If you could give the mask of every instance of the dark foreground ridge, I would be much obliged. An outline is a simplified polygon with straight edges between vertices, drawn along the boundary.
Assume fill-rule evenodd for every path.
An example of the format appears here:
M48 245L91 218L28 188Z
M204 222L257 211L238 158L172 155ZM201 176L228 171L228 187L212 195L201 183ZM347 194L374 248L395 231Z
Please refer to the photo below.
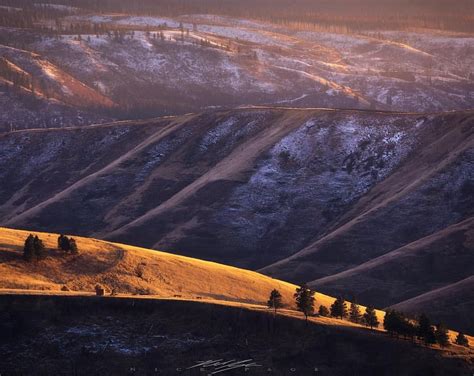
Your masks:
M281 316L274 318L271 313L197 302L125 298L62 296L2 295L0 299L0 329L2 333L0 345L0 370L1 374L54 375L199 375L199 369L184 370L204 360L251 360L262 367L253 367L245 374L252 375L351 375L355 374L374 375L472 375L468 359L443 358L438 351L417 347L406 341L393 339L380 334L353 328L310 324L303 321ZM228 374L236 375L245 373L234 370Z

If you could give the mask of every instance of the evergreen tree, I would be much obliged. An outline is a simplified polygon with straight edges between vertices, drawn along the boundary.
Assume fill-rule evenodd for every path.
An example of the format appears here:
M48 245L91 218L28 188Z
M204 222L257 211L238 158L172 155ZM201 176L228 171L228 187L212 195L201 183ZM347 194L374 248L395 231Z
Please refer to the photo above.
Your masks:
M390 335L394 335L399 336L402 332L403 319L402 314L394 310L388 310L385 315L383 324L384 328Z
M330 307L331 311L331 316L336 317L340 317L338 318L342 319L347 316L347 305L345 301L342 297L338 297Z
M325 317L329 316L329 310L326 306L322 305L320 305L318 312L320 316Z
M60 249L64 251L67 251L68 247L68 244L67 237L61 234L58 238L57 242L58 244L58 249Z
M35 254L37 259L41 259L45 258L45 247L41 239L37 236L35 236L34 239L34 246Z
M402 314L400 314L400 318L398 330L398 333L406 338L411 338L413 341L415 337L417 332L417 327L408 319Z
M469 347L469 343L468 340L462 332L459 332L456 338L455 343L458 345L466 347Z
M421 314L418 320L418 323L416 335L418 336L418 338L424 341L426 345L428 345L436 343L436 336L429 318L424 314Z
M354 302L352 302L350 306L349 315L350 322L351 321L355 323L360 323L362 317L359 306Z
M274 309L274 314L276 314L278 309L283 307L282 300L282 296L278 290L275 289L271 291L270 296L270 297L267 303L268 307Z
M436 338L435 332L432 326L431 328L427 334L426 335L424 339L425 344L428 346L429 346L436 343L437 339Z
M61 234L58 238L58 248L66 252L75 253L73 254L78 253L78 248L75 239L62 235Z
M306 284L303 284L302 286L296 289L294 296L296 301L297 309L304 313L306 321L308 316L314 312L314 304L315 300L314 296L315 292L308 288Z
M373 307L369 306L368 306L363 316L364 323L372 329L379 326L379 322L375 311Z
M27 261L34 261L42 259L46 256L45 251L45 247L42 241L38 236L34 236L30 234L25 241L23 252L24 259Z
M32 261L37 258L36 257L34 243L34 235L30 234L25 241L24 246L23 252L23 256L26 261Z
M446 347L450 344L448 332L447 328L442 324L438 324L435 334L436 340L440 345L442 347Z
M78 252L78 248L76 242L74 238L69 238L69 244L70 252L74 254L77 254Z

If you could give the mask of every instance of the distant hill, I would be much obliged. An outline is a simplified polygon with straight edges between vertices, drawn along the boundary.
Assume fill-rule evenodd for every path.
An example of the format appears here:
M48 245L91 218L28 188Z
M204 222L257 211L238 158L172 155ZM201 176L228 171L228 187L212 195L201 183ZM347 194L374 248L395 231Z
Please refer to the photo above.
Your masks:
M338 16L320 14L322 4L299 4L306 14L287 24L260 21L239 17L239 11L232 17L206 14L204 10L166 17L161 11L175 7L173 1L161 8L151 1L153 7L140 17L135 3L131 16L126 10L103 13L94 5L94 10L78 11L74 8L45 6L26 6L26 10L0 6L0 106L9 109L0 114L0 131L14 129L63 127L107 122L113 119L143 118L203 111L210 108L231 108L243 105L275 105L293 107L353 108L424 112L471 109L473 101L472 51L474 44L472 34L428 29L426 9L421 11L422 17L399 17L376 21L367 18L380 4L371 0L370 12L364 15L362 25L357 22L355 12L360 10L359 2L351 12L346 4L338 8L331 4L329 8L337 9ZM462 28L461 18L472 29L468 11L462 11L459 4L454 8L449 2L449 12L442 10L441 15L448 14L453 26ZM436 17L437 23L433 28L448 26L448 21ZM308 8L318 7L307 21ZM348 20L341 19L341 11L349 12ZM411 8L407 6L396 6L397 12ZM405 22L419 25L415 32ZM285 10L277 19L281 21L289 13ZM54 32L45 29L45 25L54 25ZM268 6L264 1L263 8L268 17ZM461 16L453 16L453 7ZM233 7L243 7L237 0ZM315 22L316 13L323 19ZM253 16L257 5L252 4ZM80 1L79 7L88 5ZM119 9L115 1L112 8Z

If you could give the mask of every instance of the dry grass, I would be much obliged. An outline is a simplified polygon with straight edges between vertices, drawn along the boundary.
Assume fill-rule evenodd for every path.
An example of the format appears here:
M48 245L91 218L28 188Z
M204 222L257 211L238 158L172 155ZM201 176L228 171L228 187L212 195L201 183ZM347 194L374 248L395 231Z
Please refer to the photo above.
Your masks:
M22 258L22 249L24 241L30 232L26 231L0 228L0 289L20 289L59 292L62 286L67 286L71 291L82 292L93 292L97 283L102 284L109 293L113 289L122 294L152 295L164 298L177 295L181 298L193 299L197 298L240 302L261 305L266 303L271 290L276 288L281 292L284 302L288 308L294 308L293 295L297 286L255 272L224 265L142 248L81 237L75 237L80 251L80 255L66 255L57 250L57 234L31 232L40 236L48 250L49 256L44 260L34 263L25 263ZM317 292L316 297L316 306L323 305L329 307L335 299Z
M281 292L286 309L281 310L280 314L302 319L302 314L295 311L293 295L297 286L255 272L224 265L147 249L88 238L75 237L80 251L79 255L66 255L56 249L58 234L31 232L41 238L48 249L48 257L44 260L34 263L28 263L22 260L22 250L24 241L30 232L26 231L0 228L0 293L7 294L28 293L53 295L93 295L96 283L102 284L109 294L113 289L123 298L133 296L142 298L192 300L198 299L204 303L216 303L241 307L257 310L264 310L270 291L275 288ZM352 323L331 318L316 317L309 320L322 324L329 325L360 326ZM320 305L330 306L335 298L316 292L316 308ZM383 321L384 311L377 311L379 322ZM62 286L67 286L70 292L61 291ZM452 341L457 333L451 332ZM470 342L474 347L474 339L470 337ZM362 312L366 307L360 306Z

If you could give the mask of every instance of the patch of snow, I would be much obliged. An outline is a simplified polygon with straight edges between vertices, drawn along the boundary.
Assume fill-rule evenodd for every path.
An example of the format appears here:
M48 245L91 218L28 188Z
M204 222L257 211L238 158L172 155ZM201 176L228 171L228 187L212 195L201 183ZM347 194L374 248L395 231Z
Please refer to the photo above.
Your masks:
M163 26L172 27L179 27L179 22L170 18L151 17L141 16L142 17L136 16L130 16L132 17L127 17L114 21L114 23L122 25L129 25L157 27ZM183 23L183 27L188 28L193 25L184 25Z
M46 3L34 3L33 5L36 7L45 7L61 11L74 12L76 12L80 10L79 8L75 7L58 4Z
M238 119L232 117L219 124L210 131L206 133L199 145L200 151L206 151L212 145L216 144L224 137L229 135L233 131L233 127L236 123Z

